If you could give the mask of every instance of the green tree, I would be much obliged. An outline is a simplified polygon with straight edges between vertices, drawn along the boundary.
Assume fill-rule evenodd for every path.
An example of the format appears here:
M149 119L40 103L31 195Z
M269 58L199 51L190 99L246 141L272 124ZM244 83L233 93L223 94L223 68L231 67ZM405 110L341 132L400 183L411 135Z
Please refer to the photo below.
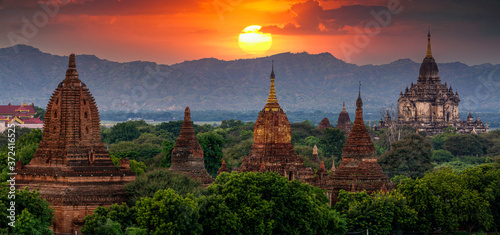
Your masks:
M372 196L368 195L365 191L356 193L352 193L341 190L338 196L339 201L335 204L334 208L340 212L346 215L348 227L350 231L369 230L369 234L400 234L404 231L411 231L412 227L417 221L417 212L409 207L403 195L396 191L388 193L379 192Z
M446 150L441 149L433 151L432 156L432 161L440 163L447 162L451 161L454 157L452 153Z
M413 134L393 143L390 150L382 155L378 160L378 161L385 173L392 177L396 175L403 175L414 178L419 177L423 177L425 172L433 169L431 162L432 148L429 140L417 134Z
M104 137L104 141L109 144L121 142L119 141L131 141L139 137L141 134L138 129L137 125L133 122L132 121L128 121L126 122L118 123L112 127L110 129L109 133L107 133Z
M225 141L223 137L218 134L214 132L209 132L205 133L201 133L196 136L201 146L204 153L204 161L205 167L210 175L215 176L217 175L217 172L220 167L222 163L223 153L222 148Z
M221 128L225 129L228 128L238 128L244 125L244 123L240 120L235 121L234 119L229 119L231 120L222 120L220 127Z
M36 112L37 113L33 116L36 118L38 118L43 121L44 119L44 115L45 117L46 110L40 107L36 106L34 106L34 108Z
M16 221L15 226L13 230L14 233L23 234L38 234L42 235L53 234L53 233L49 226L43 222L41 218L38 218L34 215L30 213L28 209L24 209L19 217Z
M483 198L479 192L470 188L465 184L463 179L449 168L443 168L436 171L427 173L423 178L414 180L410 179L403 180L398 189L407 199L409 206L418 212L418 220L413 230L424 232L431 232L437 230L441 230L445 232L455 231L460 227L468 228L469 232L474 228L486 231L493 225L493 218L488 201Z
M148 233L153 235L160 234L201 234L203 230L201 224L198 223L199 217L199 210L198 205L192 194L189 194L185 197L178 194L172 189L170 189L157 191L152 198L148 197L141 198L141 200L137 202L137 220L141 228L148 229Z
M82 233L87 234L123 234L123 229L129 227L135 226L137 223L137 211L135 207L130 207L123 203L122 205L114 204L109 207L105 207L101 206L97 207L92 214L85 217L85 222L82 228Z
M160 161L160 167L164 167L169 168L171 164L171 158L172 150L173 150L175 146L175 142L166 140L168 141L165 141L161 144L162 148L162 152L165 154L164 158Z
M147 168L146 164L143 162L132 160L130 160L130 168L136 175L140 175L144 174Z
M14 199L10 193L9 195L10 190L7 182L3 182L0 186L0 225L7 227L7 233L13 233L15 232L12 227L6 225L11 221L9 217L11 212L6 210L11 207L11 201L15 202L14 206L16 218L17 216L16 227L25 231L32 231L23 229L31 229L19 224L20 223L25 223L31 221L34 229L42 234L46 234L45 232L52 224L54 216L54 211L46 200L40 198L40 193L37 191L30 191L26 188L22 190L16 190L15 197ZM24 234L34 234L32 233L21 233Z
M284 234L333 234L345 232L346 227L344 219L328 205L328 200L322 190L296 180L290 181L274 172L258 173L250 172L239 174L232 174L224 173L218 176L215 182L207 188L209 201L219 206L203 206L200 213L208 216L202 217L200 223L206 226L214 222L218 228L222 226L223 231L229 231L236 234L261 234L265 233ZM217 221L223 221L225 217L237 222L230 225L224 225Z
M339 161L342 154L342 150L344 145L346 141L345 132L339 129L335 128L327 128L323 130L323 135L320 139L319 143L318 148L322 149L324 156L334 156L336 157L335 161Z
M486 152L491 143L486 138L479 135L473 134L459 134L448 137L443 146L443 148L451 153L456 156L483 156Z
M135 180L129 183L125 187L125 189L129 195L129 204L134 205L140 198L145 197L152 197L158 190L171 188L175 190L178 194L183 195L187 195L188 193L199 194L201 190L200 186L201 182L192 179L185 175L171 172L166 169L159 168L148 172L142 175L137 176Z

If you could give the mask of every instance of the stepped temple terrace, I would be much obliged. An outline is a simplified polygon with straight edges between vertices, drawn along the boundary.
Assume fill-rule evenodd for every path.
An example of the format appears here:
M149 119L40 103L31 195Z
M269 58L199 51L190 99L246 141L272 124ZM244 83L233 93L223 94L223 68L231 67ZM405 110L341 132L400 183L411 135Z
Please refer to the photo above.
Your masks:
M184 119L180 133L171 155L171 165L169 169L171 171L185 174L191 177L200 180L205 186L213 182L213 178L208 173L204 165L204 153L196 137L190 115L190 111L189 107L185 107Z
M75 60L75 55L71 53L65 79L60 83L51 97L47 106L44 123L43 139L30 164L23 166L20 160L16 165L16 186L20 189L27 187L31 190L39 189L41 197L47 200L55 211L55 220L53 228L55 234L76 234L84 223L85 216L90 214L99 206L107 206L117 203L125 202L127 198L122 186L135 179L135 174L129 169L129 161L125 159L120 160L120 167L115 167L101 139L101 130L99 114L95 101L86 85L78 77Z

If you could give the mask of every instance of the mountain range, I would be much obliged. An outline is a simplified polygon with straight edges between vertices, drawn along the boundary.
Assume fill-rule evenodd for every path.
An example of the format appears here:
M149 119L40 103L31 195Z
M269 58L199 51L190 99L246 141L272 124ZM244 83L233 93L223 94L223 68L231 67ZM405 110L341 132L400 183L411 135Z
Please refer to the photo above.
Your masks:
M417 81L420 64L409 59L401 59L388 64L359 66L342 61L327 53L311 54L304 53L284 53L260 58L226 61L213 58L207 58L170 65L164 65L143 61L137 61L121 63L101 59L93 55L76 55L76 61L80 79L87 85L94 96L100 110L154 111L181 110L190 105L191 110L223 110L238 111L259 110L263 108L269 93L271 64L274 59L275 84L277 96L280 104L285 111L312 111L317 110L339 112L345 100L347 110L353 113L358 92L358 81L362 82L361 93L365 110L376 113L381 109L396 105L399 93L412 83ZM45 53L31 46L17 45L17 52L11 47L0 49L0 104L28 102L44 108L57 85L64 79L69 57ZM461 100L459 109L487 112L497 112L500 108L500 65L484 64L471 66L458 62L452 63L438 63L441 80L458 91Z

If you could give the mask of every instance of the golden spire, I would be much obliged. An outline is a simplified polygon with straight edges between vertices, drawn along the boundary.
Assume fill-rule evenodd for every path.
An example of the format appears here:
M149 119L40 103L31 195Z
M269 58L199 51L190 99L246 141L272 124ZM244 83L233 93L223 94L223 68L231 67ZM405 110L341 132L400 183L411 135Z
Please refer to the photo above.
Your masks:
M430 27L429 26L428 35L428 43L427 47L426 58L432 58L431 43Z
M268 100L267 98L267 103L265 107L266 109L266 111L272 110L273 111L279 111L279 107L278 102L276 95L274 81L275 77L274 70L274 59L272 62L272 71L270 77L271 81L271 85Z

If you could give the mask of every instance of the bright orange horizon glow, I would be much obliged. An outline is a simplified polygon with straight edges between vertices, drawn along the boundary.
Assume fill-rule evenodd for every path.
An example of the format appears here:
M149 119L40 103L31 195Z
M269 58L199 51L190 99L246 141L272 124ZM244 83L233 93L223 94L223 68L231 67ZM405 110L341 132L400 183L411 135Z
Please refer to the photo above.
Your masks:
M257 25L252 25L245 28L241 34L240 32L239 39L239 45L242 50L247 53L252 54L261 54L268 51L271 47L272 43L272 37L270 33L264 33L260 32L261 26Z

